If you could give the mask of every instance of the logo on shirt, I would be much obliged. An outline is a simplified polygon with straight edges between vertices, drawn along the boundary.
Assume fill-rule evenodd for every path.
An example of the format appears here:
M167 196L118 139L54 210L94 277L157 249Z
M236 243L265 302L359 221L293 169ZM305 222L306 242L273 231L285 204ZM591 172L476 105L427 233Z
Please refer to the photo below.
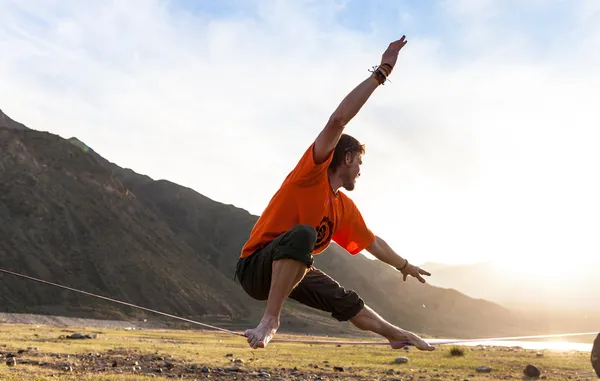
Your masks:
M319 249L324 246L328 244L332 237L333 233L333 222L326 216L324 216L318 228L316 228L317 236L317 240L315 245L315 249Z

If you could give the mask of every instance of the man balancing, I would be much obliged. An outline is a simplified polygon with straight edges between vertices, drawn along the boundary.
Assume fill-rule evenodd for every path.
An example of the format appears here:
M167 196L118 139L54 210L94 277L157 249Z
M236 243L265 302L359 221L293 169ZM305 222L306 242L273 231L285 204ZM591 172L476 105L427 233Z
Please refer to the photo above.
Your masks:
M263 317L257 327L244 331L251 348L265 348L280 326L280 313L284 302L288 297L308 306L328 312L339 321L349 321L360 329L374 332L386 338L394 349L401 348L407 342L422 350L436 349L413 333L392 325L367 306L356 292L345 289L329 276L313 266L313 256L325 250L332 240L353 255L365 249L379 260L399 270L406 280L409 274L425 284L422 274L429 277L429 273L411 264L397 253L381 238L370 232L354 202L339 189L352 191L359 176L365 147L354 138L343 133L345 127L358 112L376 88L383 84L394 68L399 51L408 43L404 37L389 44L382 56L380 65L372 74L349 93L330 117L324 128L304 153L295 167L287 176L256 223L240 254L235 276L247 294L256 300L267 300Z

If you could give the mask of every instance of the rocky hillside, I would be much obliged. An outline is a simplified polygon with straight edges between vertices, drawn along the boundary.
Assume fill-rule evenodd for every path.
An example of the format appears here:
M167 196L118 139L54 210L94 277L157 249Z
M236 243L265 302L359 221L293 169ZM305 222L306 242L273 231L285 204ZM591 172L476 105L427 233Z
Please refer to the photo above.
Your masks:
M235 264L242 246L257 218L241 209L211 200L192 190L165 180L157 181L111 163L75 138L67 139L48 133L28 129L0 113L0 256L3 268L93 292L181 316L201 318L205 322L218 322L224 326L241 328L255 323L262 312L263 303L252 301L233 280ZM493 303L468 297L456 291L420 284L413 280L404 283L396 270L361 256L351 256L333 244L324 254L317 257L316 264L347 287L357 289L367 302L392 322L424 334L462 337L471 336L545 333L545 325L527 319ZM0 274L0 309L4 312L25 312L96 318L127 318L144 316L141 311ZM289 302L284 315L282 330L302 331L308 334L354 332L350 324L339 324L323 313Z

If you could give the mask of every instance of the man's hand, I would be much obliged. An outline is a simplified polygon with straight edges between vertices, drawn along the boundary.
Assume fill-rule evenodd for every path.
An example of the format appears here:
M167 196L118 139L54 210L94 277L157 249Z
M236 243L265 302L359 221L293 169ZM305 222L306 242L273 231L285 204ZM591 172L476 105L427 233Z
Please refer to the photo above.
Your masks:
M430 276L431 274L428 272L420 268L409 263L407 263L406 267L399 271L403 274L403 280L406 281L406 280L409 275L417 278L421 283L425 283L426 282L424 278L420 275Z
M381 65L382 66L385 64L389 65L393 69L396 64L399 52L407 43L404 34L401 39L391 42L385 52L382 54Z

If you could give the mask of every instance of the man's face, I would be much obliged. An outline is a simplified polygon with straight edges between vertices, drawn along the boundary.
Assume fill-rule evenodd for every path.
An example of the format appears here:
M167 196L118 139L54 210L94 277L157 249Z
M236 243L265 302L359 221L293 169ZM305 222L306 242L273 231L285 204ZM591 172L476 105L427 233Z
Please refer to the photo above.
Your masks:
M346 190L351 191L355 188L355 184L357 179L360 175L360 167L362 163L362 154L349 152L346 155L345 161L343 169L343 183L342 185Z

